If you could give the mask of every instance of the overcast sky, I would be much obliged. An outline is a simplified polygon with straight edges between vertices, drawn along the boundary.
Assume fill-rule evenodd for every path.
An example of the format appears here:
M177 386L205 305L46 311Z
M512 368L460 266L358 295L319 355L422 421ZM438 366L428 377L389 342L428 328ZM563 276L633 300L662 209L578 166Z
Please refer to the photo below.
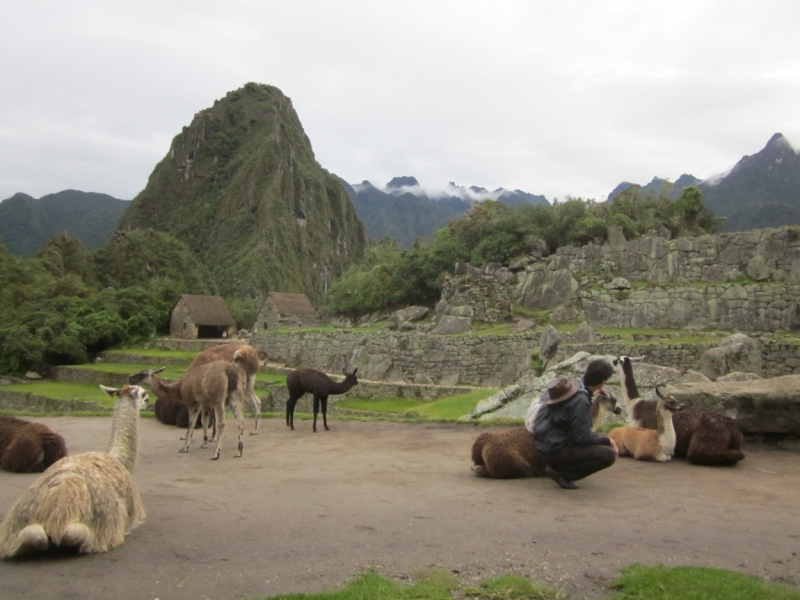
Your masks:
M425 188L440 189L449 183L518 189L552 198L570 195L602 200L621 180L645 184L655 176L676 180L685 171L703 179L729 169L744 155L758 152L776 131L800 148L800 4L797 0L721 1L474 1L470 0L210 1L0 0L0 199L21 192L37 197L70 188L132 199L144 186L156 163L166 155L172 138L202 109L249 81L275 85L290 97L321 165L352 184L367 180L382 188L393 176L414 175Z

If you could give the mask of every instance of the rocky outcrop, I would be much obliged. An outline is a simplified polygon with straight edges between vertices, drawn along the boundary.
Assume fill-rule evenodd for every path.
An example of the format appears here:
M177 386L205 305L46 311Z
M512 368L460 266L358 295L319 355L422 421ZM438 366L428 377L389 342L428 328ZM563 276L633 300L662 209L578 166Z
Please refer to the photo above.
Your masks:
M800 436L800 399L797 394L800 389L800 374L766 379L758 379L749 381L688 383L667 387L666 391L682 402L694 406L704 407L721 412L736 420L743 433L779 434Z
M744 334L738 333L727 337L720 342L719 347L706 350L701 356L700 360L699 371L713 381L729 373L737 372L751 373L761 377L762 371L762 357L761 344L756 340L751 338Z

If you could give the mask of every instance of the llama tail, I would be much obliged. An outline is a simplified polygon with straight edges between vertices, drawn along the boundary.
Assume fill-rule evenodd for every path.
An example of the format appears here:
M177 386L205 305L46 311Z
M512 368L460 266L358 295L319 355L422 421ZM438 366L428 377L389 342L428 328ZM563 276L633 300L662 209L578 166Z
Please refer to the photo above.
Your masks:
M48 536L44 528L41 524L36 523L24 527L19 533L14 543L7 547L3 553L4 557L18 557L47 550L50 544Z
M67 455L67 448L63 437L53 431L50 435L43 436L42 445L44 457L42 463L44 468L47 468L60 459Z

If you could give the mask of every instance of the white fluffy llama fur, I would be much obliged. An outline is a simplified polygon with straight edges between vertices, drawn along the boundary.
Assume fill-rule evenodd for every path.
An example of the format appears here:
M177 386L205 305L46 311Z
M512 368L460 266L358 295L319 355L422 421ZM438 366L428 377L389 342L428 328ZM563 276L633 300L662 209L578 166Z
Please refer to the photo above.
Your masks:
M146 392L139 386L126 386L119 390L99 386L110 395L117 397L112 420L111 440L107 452L91 452L65 457L53 464L15 503L0 526L0 557L9 558L46 550L52 546L73 547L83 554L105 552L122 544L127 534L144 521L146 514L132 475L137 457L137 433L139 412L146 402Z

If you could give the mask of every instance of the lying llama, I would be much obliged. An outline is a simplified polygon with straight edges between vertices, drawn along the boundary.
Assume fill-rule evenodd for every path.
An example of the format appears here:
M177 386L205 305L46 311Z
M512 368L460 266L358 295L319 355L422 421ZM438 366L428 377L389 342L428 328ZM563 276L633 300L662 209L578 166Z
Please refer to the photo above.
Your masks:
M673 424L673 414L683 406L672 396L663 396L657 387L656 392L658 397L656 414L657 420L657 426L655 430L635 427L619 427L612 430L606 435L616 443L619 456L631 456L637 460L648 460L660 462L667 462L673 457L676 441L676 436Z
M117 397L112 419L111 440L107 452L91 452L65 457L55 463L16 501L0 526L0 557L9 558L46 550L50 547L71 547L82 553L105 552L122 544L126 535L145 520L145 512L132 473L136 464L138 415L147 398L146 392L139 386L125 386L120 390L99 386L109 394Z
M532 435L527 428L516 428L490 431L482 433L475 441L472 448L472 471L479 476L499 478L541 477L545 472L545 465L539 458L538 451L534 444ZM592 430L596 430L609 412L620 413L615 397L603 390L593 397L591 406Z
M189 427L188 420L188 407L181 403L165 398L158 398L155 403L154 408L156 419L163 424L172 425L186 429ZM195 428L201 427L201 423L197 421Z
M0 468L11 472L22 473L43 471L58 460L67 455L67 448L63 437L45 425L24 420L9 416L0 417Z
M238 451L236 457L242 456L244 428L243 407L245 372L236 362L218 360L188 369L180 381L176 383L165 383L158 375L163 369L146 369L130 377L128 383L141 385L157 394L171 394L171 399L187 406L189 424L185 438L186 443L180 452L188 452L198 414L201 413L204 432L202 448L208 448L208 416L213 415L216 427L214 437L218 443L212 460L218 460L221 453L223 435L225 427L225 404L229 404L233 411L239 428Z
M746 456L741 450L744 440L743 435L733 419L712 410L697 407L685 406L673 414L673 423L676 439L674 457L686 458L693 464L718 466L734 464ZM630 426L651 429L657 429L656 401L640 399L634 377L631 357L622 356L613 361L620 378L624 402L628 411Z
M254 390L255 382L258 371L265 363L268 357L266 352L242 342L229 342L206 349L197 355L189 368L217 360L234 361L234 357L238 358L237 363L244 369L246 376L246 383L245 390L253 409L255 422L255 429L249 435L257 435L259 427L261 408L261 402Z
M356 375L357 367L351 374L344 373L345 379L341 382L335 382L327 374L311 369L301 369L293 371L287 376L287 384L289 395L287 402L286 419L287 425L294 431L293 420L294 411L298 400L307 392L313 394L313 431L316 432L317 417L321 404L324 428L329 431L327 423L327 404L328 396L332 394L336 395L345 393L358 383Z

